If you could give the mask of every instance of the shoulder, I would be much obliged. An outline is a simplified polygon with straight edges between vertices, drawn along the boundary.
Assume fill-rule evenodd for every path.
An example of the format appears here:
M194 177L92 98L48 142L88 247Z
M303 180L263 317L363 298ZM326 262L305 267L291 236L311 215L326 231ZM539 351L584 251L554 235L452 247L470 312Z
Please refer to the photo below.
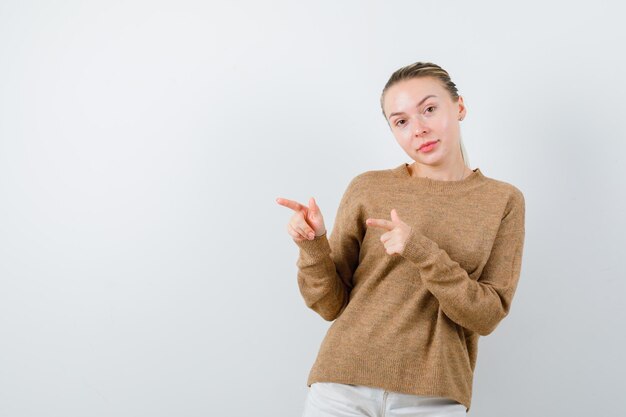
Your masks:
M348 203L352 206L366 205L373 194L378 195L379 193L375 190L379 190L383 187L393 186L393 184L388 183L387 178L392 178L392 173L388 170L380 169L382 170L373 170L363 171L353 176L348 182L343 195L344 204Z
M523 219L525 215L525 199L524 194L520 188L506 181L496 179L489 177L485 177L483 191L485 195L484 196L488 201L497 202L502 219L515 217Z
M377 170L369 170L361 172L354 176L349 182L348 187L356 190L365 188L376 185L384 184L388 180L395 178L397 174L394 174L395 169L379 169Z
M506 197L507 201L524 205L524 195L520 188L508 182L486 176L483 173L485 188L485 192L490 193L496 193L502 196Z

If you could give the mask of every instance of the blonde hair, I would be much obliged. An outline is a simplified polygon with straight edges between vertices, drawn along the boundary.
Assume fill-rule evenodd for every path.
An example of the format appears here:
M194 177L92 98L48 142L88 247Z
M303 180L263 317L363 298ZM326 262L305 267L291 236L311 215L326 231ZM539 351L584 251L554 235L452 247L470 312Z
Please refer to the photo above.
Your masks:
M430 77L434 78L440 82L450 95L453 101L458 101L459 97L456 85L451 79L447 71L435 64L430 62L415 62L415 63L405 66L395 71L391 76L383 88L380 99L380 103L383 116L387 119L384 109L383 103L385 94L391 86L401 81L414 78L426 77ZM466 150L461 135L459 140L462 157L466 166L469 166L469 157Z

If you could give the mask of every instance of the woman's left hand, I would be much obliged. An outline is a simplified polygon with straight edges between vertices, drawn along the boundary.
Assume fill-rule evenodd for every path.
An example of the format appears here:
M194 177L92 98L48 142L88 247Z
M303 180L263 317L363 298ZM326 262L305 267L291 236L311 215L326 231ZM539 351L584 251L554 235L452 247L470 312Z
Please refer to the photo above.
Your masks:
M376 219L368 218L365 225L369 226L380 227L388 232L382 234L380 239L383 243L388 254L391 255L395 253L401 254L405 247L407 240L412 228L400 219L395 209L391 209L391 221L383 219Z

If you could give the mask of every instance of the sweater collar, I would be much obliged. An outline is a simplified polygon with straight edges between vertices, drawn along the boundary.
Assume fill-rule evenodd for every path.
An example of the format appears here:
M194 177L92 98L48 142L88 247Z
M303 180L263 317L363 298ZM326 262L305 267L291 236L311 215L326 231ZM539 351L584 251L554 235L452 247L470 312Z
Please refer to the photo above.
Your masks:
M432 179L425 177L414 177L410 175L409 168L406 162L391 170L397 175L402 178L408 183L416 185L422 190L437 194L445 194L451 192L467 190L471 189L483 182L486 178L478 168L473 169L471 174L461 180L452 181L438 180Z

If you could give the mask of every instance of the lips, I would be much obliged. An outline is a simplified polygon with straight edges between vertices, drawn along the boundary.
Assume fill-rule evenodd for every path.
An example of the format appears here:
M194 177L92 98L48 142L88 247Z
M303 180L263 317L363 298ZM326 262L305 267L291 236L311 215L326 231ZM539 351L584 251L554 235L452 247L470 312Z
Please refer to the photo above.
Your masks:
M430 141L428 142L427 142L421 145L418 149L419 150L423 148L423 147L437 142L438 141Z

